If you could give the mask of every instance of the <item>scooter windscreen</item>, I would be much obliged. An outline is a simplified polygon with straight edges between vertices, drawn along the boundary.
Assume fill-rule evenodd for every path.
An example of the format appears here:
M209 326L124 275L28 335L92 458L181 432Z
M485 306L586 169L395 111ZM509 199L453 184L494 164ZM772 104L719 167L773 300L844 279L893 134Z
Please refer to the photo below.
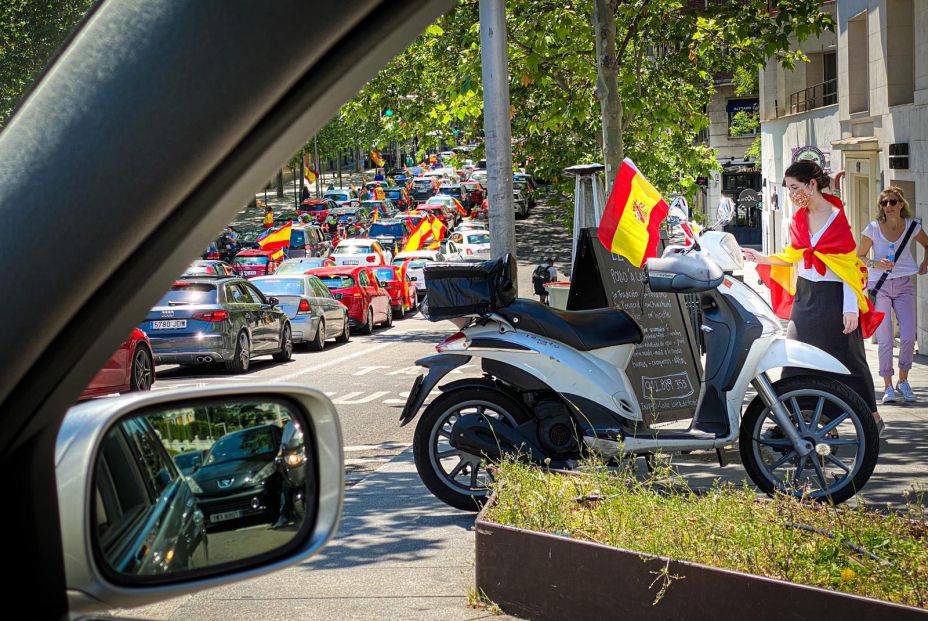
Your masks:
M650 290L654 292L679 293L696 293L716 289L724 279L724 273L717 263L711 258L701 254L692 252L685 254L676 254L664 257L648 259L645 266L647 280Z

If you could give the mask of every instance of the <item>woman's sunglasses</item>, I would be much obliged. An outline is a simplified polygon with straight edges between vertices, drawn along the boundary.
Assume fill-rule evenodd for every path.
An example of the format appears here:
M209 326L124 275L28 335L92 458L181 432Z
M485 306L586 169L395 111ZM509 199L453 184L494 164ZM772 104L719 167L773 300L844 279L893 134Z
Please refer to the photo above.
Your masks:
M899 201L896 199L884 199L879 201L879 206L884 207L888 205L892 206L896 206Z

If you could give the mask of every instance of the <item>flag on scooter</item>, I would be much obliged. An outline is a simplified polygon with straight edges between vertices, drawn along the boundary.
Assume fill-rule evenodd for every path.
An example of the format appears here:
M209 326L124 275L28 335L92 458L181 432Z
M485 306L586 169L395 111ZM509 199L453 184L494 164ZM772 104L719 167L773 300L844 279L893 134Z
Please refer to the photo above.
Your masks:
M274 251L289 247L292 227L292 221L288 221L287 223L276 229L270 230L264 237L257 239L258 247L268 251Z
M661 195L645 178L630 159L626 158L621 165L605 208L598 231L598 236L602 244L613 253L624 257L637 267L642 267L648 258L657 256L657 247L659 240L659 227L669 211L668 205Z

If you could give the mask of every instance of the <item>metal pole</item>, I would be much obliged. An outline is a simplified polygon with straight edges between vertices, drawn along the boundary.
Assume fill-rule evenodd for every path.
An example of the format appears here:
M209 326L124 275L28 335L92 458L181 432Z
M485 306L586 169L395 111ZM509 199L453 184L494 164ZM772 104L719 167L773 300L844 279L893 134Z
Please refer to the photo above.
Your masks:
M321 164L319 159L319 155L317 138L318 137L314 136L314 145L315 165L315 169L317 173L316 180L316 197L317 199L321 198L321 174L322 176L321 168Z
M488 176L489 220L491 239L491 255L496 259L508 253L516 255L513 201L513 189L509 84L505 0L480 0L479 9L481 44L482 75L484 99L485 138Z
M342 179L343 151L342 149L338 149L338 172L339 188L344 187Z

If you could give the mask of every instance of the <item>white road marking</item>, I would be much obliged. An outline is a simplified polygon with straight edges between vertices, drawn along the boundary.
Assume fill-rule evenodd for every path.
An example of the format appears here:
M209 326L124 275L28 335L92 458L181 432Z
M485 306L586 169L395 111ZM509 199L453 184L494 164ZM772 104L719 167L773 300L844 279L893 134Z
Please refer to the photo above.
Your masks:
M369 374L375 370L382 369L388 369L392 367L386 366L365 366L363 367L359 367L359 371L352 374L355 376L361 376Z
M348 393L336 399L333 399L333 404L338 405L351 405L368 403L389 394L389 391L378 391L363 397L358 396L365 394L362 392L354 392Z
M342 356L326 362L310 366L286 375L279 376L271 379L272 382L277 383L286 382L310 373L337 365L348 360L368 355L372 352L393 345L392 343L385 342L377 344L366 345L364 349L358 351L352 354Z
M379 463L383 464L391 461L392 457L386 458L362 458L344 459L344 466L376 464Z
M406 367L402 369L388 373L387 376L404 375L417 375L422 371L421 367L417 366L413 366L409 367Z

